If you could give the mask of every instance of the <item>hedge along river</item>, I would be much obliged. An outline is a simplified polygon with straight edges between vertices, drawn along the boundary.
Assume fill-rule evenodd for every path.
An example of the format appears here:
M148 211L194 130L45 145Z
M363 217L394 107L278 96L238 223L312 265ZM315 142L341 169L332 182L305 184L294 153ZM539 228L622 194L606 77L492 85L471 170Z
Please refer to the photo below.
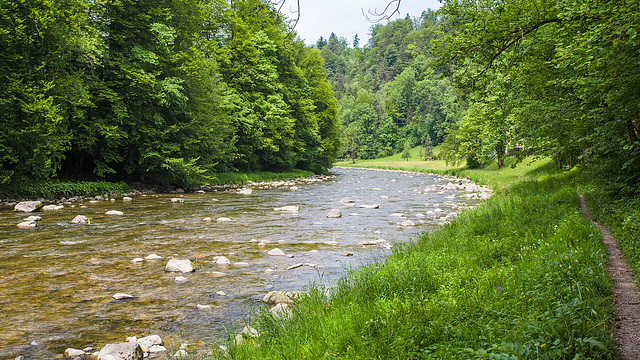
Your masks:
M261 306L263 296L270 290L299 291L314 282L330 286L349 269L383 259L394 242L405 241L420 231L427 231L452 218L461 208L476 205L489 191L463 180L429 174L338 168L333 168L330 176L267 184L251 184L252 193L247 195L236 189L198 193L137 196L130 201L95 201L66 205L60 210L34 213L42 218L34 229L21 229L15 225L30 215L2 209L0 222L0 359L12 359L20 355L37 359L52 358L69 348L100 347L108 343L124 341L127 336L161 335L170 346L183 343L200 344L201 350L225 337L228 331L242 326L249 315ZM196 272L181 274L166 272L164 267L171 258L190 259L196 264ZM90 225L70 224L75 215L83 215L91 219ZM341 209L342 218L327 218L331 209ZM158 260L131 261L151 254L163 257ZM132 299L114 300L116 292L133 295ZM218 255L230 259L230 265L215 264ZM267 251L281 249L287 256L268 256ZM275 211L284 206L297 206L299 211ZM105 215L108 210L123 211L121 216ZM308 265L286 270L290 266L300 263ZM171 203L178 195L184 203ZM186 281L175 281L181 275Z

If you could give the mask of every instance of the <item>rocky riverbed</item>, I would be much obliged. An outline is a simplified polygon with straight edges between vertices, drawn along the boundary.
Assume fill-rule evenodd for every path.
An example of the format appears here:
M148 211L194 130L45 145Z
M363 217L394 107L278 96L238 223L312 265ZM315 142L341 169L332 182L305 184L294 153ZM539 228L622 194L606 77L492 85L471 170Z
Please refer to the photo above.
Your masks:
M409 240L419 231L427 231L452 221L458 213L490 196L490 191L462 179L414 173L335 168L332 175L294 181L252 184L239 188L208 188L170 194L141 193L94 198L60 199L54 203L42 202L34 213L12 211L17 202L0 212L0 269L0 306L3 310L0 332L0 359L64 357L67 348L85 352L68 352L70 358L96 356L105 344L126 342L127 338L159 335L165 349L152 356L173 356L180 350L197 357L205 356L212 344L232 333L241 333L247 316L264 304L265 295L274 290L301 291L312 281L330 285L347 270L382 258L396 242Z

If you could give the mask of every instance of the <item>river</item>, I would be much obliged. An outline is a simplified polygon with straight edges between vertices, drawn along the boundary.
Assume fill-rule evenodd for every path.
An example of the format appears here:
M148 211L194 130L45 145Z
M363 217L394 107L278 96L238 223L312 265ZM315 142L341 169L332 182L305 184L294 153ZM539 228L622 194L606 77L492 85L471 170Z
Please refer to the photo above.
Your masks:
M480 200L470 199L455 179L430 174L334 168L328 177L272 184L251 185L252 195L241 195L236 189L199 193L136 196L129 203L116 196L115 201L84 202L66 206L61 210L35 213L42 218L35 229L20 229L15 225L31 214L19 213L4 208L0 213L0 359L13 359L19 355L36 359L53 358L69 347L82 349L88 346L98 349L106 343L124 341L127 336L159 335L178 348L181 343L202 344L201 349L216 343L262 305L261 299L270 290L303 290L311 282L331 285L349 269L383 259L392 243L410 240L418 232L437 228L440 219L465 207L477 204ZM165 265L170 258L196 259L196 272L185 274L165 273ZM91 218L91 225L70 224L70 220L80 214ZM213 263L216 256L226 256L232 264L224 266ZM342 210L341 218L327 218L327 213L333 208ZM289 256L268 256L266 252L277 247ZM299 206L298 212L274 211L282 206ZM115 292L133 295L132 299L114 300ZM132 262L155 253L161 260ZM122 210L123 216L104 215L107 210ZM299 263L317 265L284 270L289 266ZM342 204L340 200L350 196L355 202ZM379 241L379 245L365 246L358 243ZM413 221L416 226L402 226L402 221ZM171 198L182 198L185 203L172 203ZM175 280L179 275L187 278L183 283ZM198 309L197 305L209 305L212 309ZM232 221L217 222L222 216Z

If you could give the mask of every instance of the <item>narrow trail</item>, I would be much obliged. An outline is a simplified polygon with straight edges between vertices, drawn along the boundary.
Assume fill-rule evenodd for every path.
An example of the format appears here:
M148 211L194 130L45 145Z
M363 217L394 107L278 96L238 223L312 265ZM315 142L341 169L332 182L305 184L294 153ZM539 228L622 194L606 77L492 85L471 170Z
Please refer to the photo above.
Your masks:
M621 349L622 360L635 360L640 359L640 295L633 281L631 268L627 264L613 236L603 225L598 222L593 220L589 211L585 200L583 196L579 194L582 211L589 220L591 220L600 231L608 251L609 264L607 269L608 273L613 279L613 287L615 312L614 327L616 337Z

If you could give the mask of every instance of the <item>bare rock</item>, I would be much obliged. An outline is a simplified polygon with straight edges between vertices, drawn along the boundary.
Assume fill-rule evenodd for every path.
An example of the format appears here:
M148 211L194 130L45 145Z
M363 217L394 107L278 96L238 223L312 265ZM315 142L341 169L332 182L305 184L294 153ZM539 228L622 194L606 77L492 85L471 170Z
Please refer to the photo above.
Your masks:
M142 350L140 346L137 342L126 342L124 343L112 344L108 344L100 351L98 355L97 360L142 360L144 355Z
M57 205L49 204L51 205L46 205L42 207L42 210L45 211L52 211L61 210L65 207L62 205Z
M121 216L125 214L121 211L115 210L110 210L105 213L107 215L117 216Z
M274 208L274 211L293 212L298 212L299 210L299 206L293 205L289 206L285 206L276 208Z
M85 351L71 348L67 348L64 353L65 356L69 358L73 358L85 355Z
M340 203L354 203L355 201L355 199L350 197L345 197L340 200Z
M231 263L229 259L227 257L223 256L220 256L216 258L215 263L218 265L228 265Z
M292 311L289 304L284 303L280 303L275 306L269 310L273 317L277 319L283 319L291 317L292 313Z
M37 227L37 225L35 221L24 221L17 224L17 227L22 228L33 228Z
M286 256L286 255L283 251L278 248L276 248L267 252L268 255L273 256Z
M184 199L182 198L172 198L171 201L171 203L184 203Z
M331 209L327 215L328 218L338 218L342 217L342 214L341 210L337 209Z
M169 272L179 272L186 273L196 271L193 267L193 265L190 260L171 259L165 266L165 270Z
M158 260L162 259L162 257L156 254L151 254L147 256L146 255L145 260L149 261Z
M71 223L74 224L88 224L89 222L88 218L86 216L82 215L78 215L71 220Z
M358 207L362 208L371 209L376 209L380 208L380 204L374 204L370 205L361 205Z
M279 291L271 291L264 296L263 301L264 302L269 305L274 305L283 303L287 304L292 302L291 298L289 297L287 292Z
M41 201L23 201L25 202L20 202L14 206L14 211L31 213L32 212L39 211L42 206L43 205Z
M123 293L117 293L112 296L115 300L129 299L134 297L134 296L129 294Z

